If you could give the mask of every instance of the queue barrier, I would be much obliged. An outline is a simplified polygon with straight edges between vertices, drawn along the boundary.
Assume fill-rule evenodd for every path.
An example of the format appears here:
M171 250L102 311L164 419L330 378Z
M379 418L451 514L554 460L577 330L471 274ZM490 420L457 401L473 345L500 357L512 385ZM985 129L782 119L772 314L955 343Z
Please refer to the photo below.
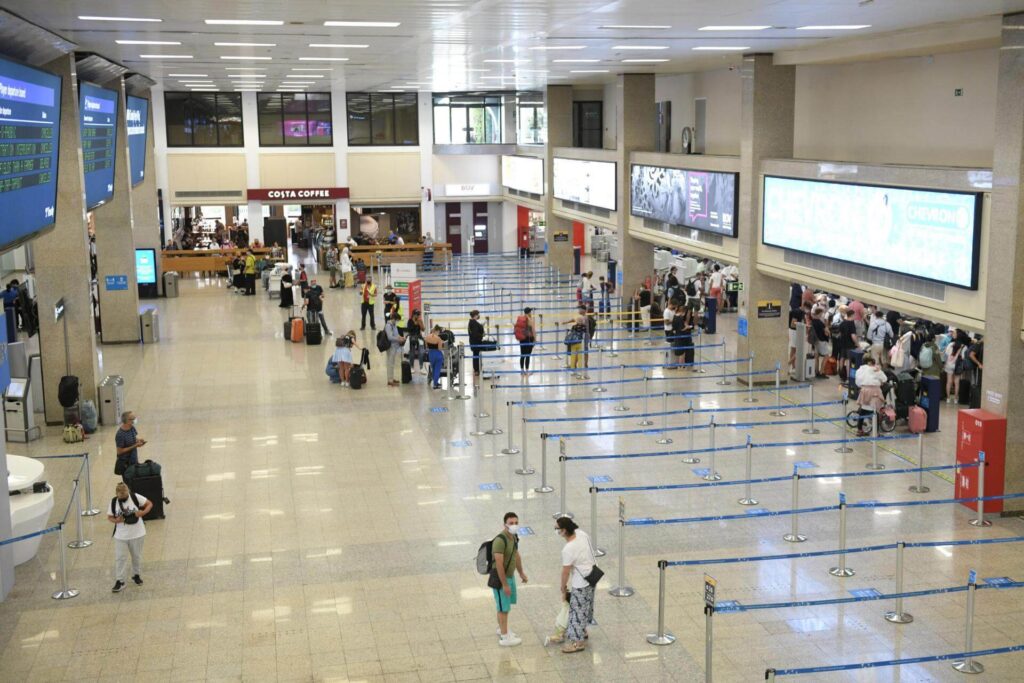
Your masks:
M851 664L783 669L767 669L765 673L765 681L773 681L779 677L875 668L927 663L952 660L967 661L973 661L975 657L991 656L1024 651L1024 643L1016 645L944 654L865 662Z

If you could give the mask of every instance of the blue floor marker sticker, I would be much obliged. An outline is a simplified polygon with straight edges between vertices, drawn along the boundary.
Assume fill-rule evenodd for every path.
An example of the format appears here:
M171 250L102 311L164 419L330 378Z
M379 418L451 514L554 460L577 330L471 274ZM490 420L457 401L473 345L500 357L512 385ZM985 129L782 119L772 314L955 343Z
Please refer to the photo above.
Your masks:
M459 448L471 446L472 442L469 440L455 440L450 442L450 446Z
M432 413L446 413L448 412L448 408L446 407L432 407L431 410Z
M817 468L818 466L817 464L811 461L801 461L793 463L796 469L804 469Z
M873 506L878 504L879 502L878 500L874 499L869 499L867 500L862 500L857 503L859 504Z
M867 588L865 589L858 589L850 590L849 593L854 597L859 598L863 598L876 597L882 595L877 589L871 588Z
M756 507L754 508L749 508L745 510L745 514L752 515L761 515L768 514L769 511L766 508Z
M695 468L691 471L696 475L702 477L708 475L711 469L708 468Z
M502 487L500 483L495 482L493 483L483 483L479 485L479 489L483 491L489 491L502 490Z
M985 584L994 586L999 587L1008 585L1014 583L1013 579L1003 576L1005 577L997 577L983 578L982 580Z
M715 607L716 611L728 612L731 611L737 611L739 607L740 603L734 600L718 601Z
M520 527L517 534L521 537L535 535L535 533L531 527L525 526L527 527Z
M606 483L610 483L614 480L610 476L606 475L596 475L587 477L589 481L593 484Z

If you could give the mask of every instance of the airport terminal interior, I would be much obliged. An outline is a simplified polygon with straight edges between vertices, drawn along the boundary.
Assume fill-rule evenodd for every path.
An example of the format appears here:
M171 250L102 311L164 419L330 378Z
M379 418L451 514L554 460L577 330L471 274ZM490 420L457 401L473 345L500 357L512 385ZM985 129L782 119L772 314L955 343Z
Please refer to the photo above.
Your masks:
M834 682L1020 680L1024 648L1024 0L460 0L322 1L0 0L0 369L9 506L0 506L0 681L781 681Z

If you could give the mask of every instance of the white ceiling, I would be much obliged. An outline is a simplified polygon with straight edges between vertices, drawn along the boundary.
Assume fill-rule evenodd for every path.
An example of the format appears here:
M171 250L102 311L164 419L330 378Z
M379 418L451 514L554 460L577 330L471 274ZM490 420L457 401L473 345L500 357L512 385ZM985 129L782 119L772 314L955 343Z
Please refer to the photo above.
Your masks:
M218 89L232 89L245 67L264 73L263 90L273 90L286 81L314 82L310 89L376 90L395 87L424 90L535 89L550 83L598 83L624 72L678 73L710 69L737 62L741 55L694 51L696 46L737 46L760 52L821 50L822 44L1024 10L1024 0L565 0L125 0L2 0L5 7L93 51L157 80L165 89L187 89L182 81L211 80ZM325 28L326 20L398 21L398 28ZM284 20L283 26L211 26L204 19ZM772 25L765 31L723 32L698 31L706 25ZM154 18L161 23L79 21L79 15ZM870 28L854 31L796 31L797 26L867 24ZM181 46L118 45L115 40L181 41ZM603 25L670 25L666 30L604 29ZM215 42L275 43L275 47L216 47ZM369 48L310 48L310 43L363 44ZM668 49L645 51L616 50L621 45L657 45ZM190 59L158 60L140 58L141 54L190 55ZM252 62L220 59L231 55L272 58ZM300 61L302 57L348 57L350 61ZM655 64L624 63L622 59L667 59ZM573 50L537 50L532 47L584 46ZM285 75L323 75L306 81ZM558 62L565 59L598 61L583 63ZM575 70L609 71L604 73L571 73ZM173 78L175 73L206 75ZM487 62L494 59L517 60L513 63ZM318 68L332 71L295 71Z

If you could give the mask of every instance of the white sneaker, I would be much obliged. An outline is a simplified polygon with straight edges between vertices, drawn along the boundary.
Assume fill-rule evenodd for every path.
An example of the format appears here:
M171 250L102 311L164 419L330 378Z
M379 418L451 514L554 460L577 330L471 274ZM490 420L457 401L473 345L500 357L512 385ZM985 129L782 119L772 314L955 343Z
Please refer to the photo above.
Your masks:
M514 635L515 634L510 634L503 636L499 639L499 645L503 647L512 647L520 645L522 641L519 637Z
M497 634L499 638L503 635L502 634L499 626L497 629L496 627L496 634ZM519 637L512 631L510 629L508 635L514 638Z
M420 374L423 375L427 375L427 368L425 367L421 367L420 370Z

